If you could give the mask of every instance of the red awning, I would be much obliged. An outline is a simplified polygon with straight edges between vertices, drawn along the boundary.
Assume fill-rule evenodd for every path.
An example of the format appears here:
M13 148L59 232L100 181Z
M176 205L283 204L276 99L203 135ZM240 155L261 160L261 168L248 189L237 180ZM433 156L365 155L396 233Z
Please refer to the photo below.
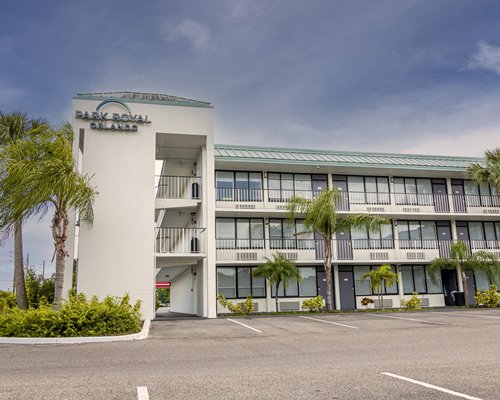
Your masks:
M169 282L156 282L156 288L170 288L171 283Z

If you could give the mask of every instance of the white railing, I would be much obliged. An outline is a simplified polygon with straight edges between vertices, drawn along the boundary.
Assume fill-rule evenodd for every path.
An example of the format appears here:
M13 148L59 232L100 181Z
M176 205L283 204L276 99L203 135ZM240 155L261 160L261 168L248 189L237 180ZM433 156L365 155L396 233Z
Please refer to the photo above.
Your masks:
M204 242L205 228L187 228L165 227L163 228L157 228L155 243L155 249L156 253L204 253Z
M163 175L159 176L156 176L156 198L179 199L197 199L201 198L202 181L201 177L183 176L170 176Z

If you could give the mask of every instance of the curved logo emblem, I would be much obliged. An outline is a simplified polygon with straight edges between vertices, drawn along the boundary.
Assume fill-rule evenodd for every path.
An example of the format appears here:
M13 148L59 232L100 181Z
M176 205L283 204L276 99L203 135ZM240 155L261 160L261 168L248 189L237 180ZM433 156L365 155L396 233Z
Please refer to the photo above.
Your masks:
M103 101L96 107L96 111L99 111L101 107L105 105L106 104L112 103L116 103L120 105L126 109L127 111L127 112L131 113L131 111L128 105L122 101L115 99L108 99Z

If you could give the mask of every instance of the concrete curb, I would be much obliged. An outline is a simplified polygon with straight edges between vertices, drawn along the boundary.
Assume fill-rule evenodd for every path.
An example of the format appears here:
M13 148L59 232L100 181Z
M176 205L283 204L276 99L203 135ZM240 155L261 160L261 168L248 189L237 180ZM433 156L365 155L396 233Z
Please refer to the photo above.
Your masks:
M121 341L126 341L143 340L148 338L151 320L145 320L141 331L137 333L133 334L117 336L106 336L84 337L70 337L48 338L39 338L17 337L0 337L0 344L27 344L31 345L44 344L71 344L94 343L114 342Z

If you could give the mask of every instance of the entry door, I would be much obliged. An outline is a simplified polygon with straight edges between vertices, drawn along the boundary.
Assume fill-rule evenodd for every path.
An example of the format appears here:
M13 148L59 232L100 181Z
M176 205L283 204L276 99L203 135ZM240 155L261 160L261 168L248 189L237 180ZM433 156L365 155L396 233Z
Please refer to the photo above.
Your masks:
M437 230L438 239L439 253L440 257L448 258L450 254L450 249L452 237L451 236L451 227L448 225L444 225L440 226L438 223Z
M314 233L315 247L315 255L317 260L324 260L324 240L322 235L316 232Z
M326 175L312 175L312 186L313 196L314 198L320 193L324 190L327 189L327 179Z
M318 295L320 295L324 298L326 299L326 272L324 271L317 271L317 281ZM332 269L332 276L331 280L332 284L332 295L333 307L335 308L334 282L333 277L333 267Z
M350 209L348 193L348 187L346 177L337 177L339 178L334 177L333 180L333 186L336 190L340 192L341 196L341 197L337 204L337 210L342 211L347 211Z
M457 277L456 270L441 270L441 274L443 286L443 293L446 306L453 306L454 302L452 292L457 291Z
M467 206L464 189L462 181L452 180L451 190L452 190L453 203L454 211L458 213L467 213Z
M445 213L449 212L449 205L446 186L446 181L441 182L441 180L433 180L432 183L433 196L435 212L440 212Z
M468 297L469 305L475 305L476 303L474 297L475 297L476 289L475 280L473 271L467 270L466 273L467 279L467 283Z
M348 310L356 308L355 299L354 280L354 276L352 270L342 270L342 268L339 268L339 278L340 300L340 306L342 310Z
M467 223L461 222L457 222L456 228L457 234L457 239L464 242L468 247L470 252L471 245Z
M350 231L345 231L343 232L337 232L336 236L337 240L338 259L353 259L352 243L351 238Z

